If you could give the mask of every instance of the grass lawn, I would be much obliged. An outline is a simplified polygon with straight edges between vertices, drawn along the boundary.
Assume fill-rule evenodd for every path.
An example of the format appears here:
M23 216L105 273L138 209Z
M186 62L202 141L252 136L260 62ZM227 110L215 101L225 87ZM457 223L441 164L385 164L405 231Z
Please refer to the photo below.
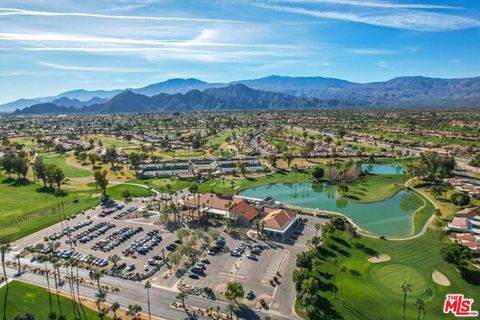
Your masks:
M0 202L0 238L7 237L11 240L15 240L29 234L44 228L58 222L60 217L59 214L58 204L63 202L65 215L68 216L89 208L97 204L98 200L92 197L92 191L87 191L69 192L63 197L56 197L53 193L44 192L41 185L32 183L22 183L18 184L15 180L8 179L4 176L0 176L0 194L2 198ZM78 203L74 203L74 199L78 199Z
M26 150L31 149L41 149L33 136L27 136L23 137L18 137L10 138L9 141L19 143L24 145Z
M478 299L478 290L480 271L469 269L471 276L471 283L466 282L454 266L444 261L439 254L442 242L448 241L448 237L439 238L437 234L430 230L421 238L405 241L387 241L362 237L351 241L345 233L337 232L332 236L328 238L315 255L317 259L309 273L320 282L319 302L309 319L323 319L320 315L332 315L332 319L403 319L403 296L400 286L403 281L407 281L412 285L412 290L408 295L406 306L407 319L417 319L417 311L413 305L417 298L422 298L426 305L426 319L451 319L455 317L444 315L442 311L444 298L447 293L461 293L470 298ZM451 283L451 287L444 287L433 282L431 275L436 269L445 275ZM375 264L368 262L368 258L376 254L385 254L391 257L391 261ZM432 296L428 297L423 291L429 287L432 291ZM336 266L333 262L333 257L337 259ZM306 315L305 310L301 310L301 314ZM297 302L297 309L302 306ZM342 267L346 268L345 272L341 271ZM478 309L478 302L475 307Z
M404 187L405 179L404 175L385 175L367 175L356 180L348 185L349 189L345 196L348 199L361 202L370 202L379 201L393 196Z
M227 129L213 136L207 141L206 145L209 146L219 146L225 143L225 139L232 134L233 130L231 129Z
M153 192L145 188L139 186L124 184L120 184L108 188L107 193L109 196L115 199L123 200L126 198L122 195L125 191L129 191L130 197L146 197L150 196L154 193Z
M9 284L6 315L7 315L7 319L13 319L16 314L29 312L33 314L36 319L49 319L50 310L49 305L48 291L44 288L18 281L14 281ZM74 319L74 314L72 300L59 295L60 306L67 320ZM91 320L98 319L97 312L87 308L83 307L86 317L81 318ZM51 294L52 302L52 311L59 317L60 312L55 292ZM5 286L0 289L0 294L2 301L6 291ZM3 302L0 305L0 314L3 314Z
M84 141L88 141L90 138L94 139L96 145L100 140L102 142L103 146L108 147L125 147L135 145L135 143L130 143L130 144L121 138L113 136L101 135L90 135L82 137Z
M170 185L172 191L177 191L183 189L188 188L191 182L189 181L182 180L170 178L155 178L151 179L135 179L127 181L131 183L141 184L153 187L155 189L160 192L168 192L167 185Z
M89 177L93 175L91 171L84 169L78 168L67 164L66 159L69 155L52 154L54 155L44 155L43 158L44 162L50 164L54 164L63 169L64 173L67 178L78 178Z
M247 175L247 177L236 177L225 180L225 193L232 194L233 192L231 181L234 181L235 191L237 192L262 185L285 182L306 182L310 181L311 175L310 171L306 170L301 170L296 174L292 171L280 170L272 174L268 174L263 176L251 177ZM214 192L220 193L224 193L223 183L221 179L213 179L213 182L209 180L202 183L199 188L199 192L209 192L213 188Z

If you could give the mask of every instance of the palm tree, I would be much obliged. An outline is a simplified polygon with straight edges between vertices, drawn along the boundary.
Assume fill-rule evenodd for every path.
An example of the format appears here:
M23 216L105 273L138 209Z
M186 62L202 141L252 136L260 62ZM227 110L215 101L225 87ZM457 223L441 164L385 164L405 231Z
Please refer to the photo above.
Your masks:
M74 314L77 313L79 313L79 311L77 307L75 297L73 283L73 267L72 270L71 268L72 272L69 272L69 267L72 267L72 260L71 260L64 262L64 266L66 273L66 278L68 282L70 293L72 304L72 306Z
M181 301L182 306L185 310L186 305L185 307L185 299L188 295L185 291L181 291L177 294L176 299Z
M60 273L59 269L61 265L62 264L58 263L58 259L56 258L52 258L51 261L53 264L54 279L54 283L56 290L56 294L57 302L60 314L61 317L63 314L63 312L61 306L59 295L59 289ZM57 269L58 271L58 281L57 278Z
M5 264L5 257L6 253L10 251L10 247L9 243L5 243L0 246L1 261L3 270L4 278L6 284L6 288L4 296L3 316L3 320L6 320L7 300L8 296L8 281Z
M108 259L113 265L116 269L117 263L122 259L117 255L116 254L109 256Z
M427 298L427 301L433 294L432 289L430 288L426 288L424 291L424 293ZM426 313L425 307L423 310L423 315L422 319L426 318L425 317Z
M235 305L233 304L229 304L226 306L226 310L229 314L229 319L233 319L233 313L235 309Z
M406 314L405 316L406 308L406 301L408 293L411 292L411 284L410 284L406 281L405 281L401 284L401 288L403 293L403 316L404 320L405 320Z
M151 320L151 315L150 304L150 300L149 291L151 287L151 282L147 280L144 285L145 290L146 288L147 297L147 301L148 311L149 319Z
M112 320L119 320L119 319L116 314L116 311L120 308L120 304L118 302L114 302L111 306L110 309L113 313L114 316Z
M107 294L105 290L101 290L101 289L96 293L95 294L96 299L95 303L97 307L98 311L98 314L101 320L105 315L105 314L101 307L101 304L105 302Z
M419 311L418 312L417 320L420 320L420 316L422 312L425 308L425 304L423 300L419 298L418 298L414 304L415 308Z
M50 315L48 315L52 318L57 316L55 314L53 311L52 304L52 300L51 295L49 278L48 261L48 257L45 255L41 256L42 260L43 259L45 266L45 271L47 287L49 304L50 310Z

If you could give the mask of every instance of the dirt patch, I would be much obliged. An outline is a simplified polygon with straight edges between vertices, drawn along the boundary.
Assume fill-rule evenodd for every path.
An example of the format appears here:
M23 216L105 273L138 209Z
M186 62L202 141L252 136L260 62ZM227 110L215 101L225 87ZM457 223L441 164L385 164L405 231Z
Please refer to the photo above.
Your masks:
M368 259L369 262L372 263L381 263L386 262L391 260L391 257L387 255L383 254L380 255L376 256L375 256Z
M436 283L442 286L450 286L450 282L446 276L440 272L435 270L432 274L432 280Z

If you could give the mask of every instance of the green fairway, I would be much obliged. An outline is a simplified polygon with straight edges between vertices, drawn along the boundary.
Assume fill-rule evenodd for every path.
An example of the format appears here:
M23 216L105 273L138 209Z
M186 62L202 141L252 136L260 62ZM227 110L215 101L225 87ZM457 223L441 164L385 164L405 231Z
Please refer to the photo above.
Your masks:
M403 282L406 281L416 286L412 287L411 296L421 296L427 287L426 281L420 272L419 272L414 268L406 265L400 264L390 263L381 264L372 274L372 277L375 278L378 284L384 286L386 290L388 290L394 294L397 292Z
M363 237L351 241L346 233L337 232L326 240L322 247L316 250L314 263L310 274L320 283L318 292L319 300L314 310L310 311L311 317L306 316L306 311L297 303L300 313L310 319L323 319L320 315L331 316L335 319L403 319L403 294L400 286L402 282L407 281L411 284L412 291L408 294L406 309L407 319L417 319L417 312L413 304L417 298L424 299L426 306L426 319L451 319L455 317L443 315L442 309L445 295L449 293L461 293L470 298L479 299L478 284L479 270L469 269L470 283L464 280L454 266L444 261L440 255L441 244L437 234L430 230L423 236L416 239L405 241L388 241ZM451 283L451 287L444 287L437 284L433 281L431 275L436 269L447 277ZM378 254L385 254L391 257L390 261L375 264L368 262L368 258ZM431 297L424 293L427 288L432 290ZM442 242L448 241L447 237L443 238Z
M346 192L345 197L351 200L363 202L368 202L379 201L391 197L399 191L404 188L405 179L403 175L388 175L380 174L378 175L367 175L356 180L348 185L349 190Z
M49 319L50 311L48 293L48 291L44 288L17 281L13 281L9 285L7 300L7 306L6 315L7 319L13 319L19 313L24 314L28 312L34 315L35 319L40 320ZM60 312L59 305L55 293L51 293L52 305L52 311L59 317L62 313L66 318L68 320L74 320L74 312L72 300L61 296L59 296L60 305L62 312ZM84 315L81 308L78 304L78 307L82 315L82 320L91 320L98 319L97 312L96 312L83 306ZM6 290L5 286L0 289L0 296L3 300ZM3 302L0 305L0 315L3 315L4 309Z
M91 171L84 169L75 167L67 164L65 159L70 156L66 155L52 154L54 155L47 155L43 156L44 162L48 164L54 164L63 169L64 173L67 178L77 178L88 177L93 175Z
M131 143L131 144L119 137L102 135L89 135L84 137L87 142L89 139L93 139L96 144L100 142L106 147L126 147L134 145L134 143Z
M120 184L108 188L107 192L109 197L116 199L122 200L125 199L124 194L125 191L128 191L130 197L147 197L152 195L154 191L151 191L146 188L138 186L125 184Z
M189 181L181 180L173 178L153 178L151 179L134 179L127 182L132 183L140 184L152 187L158 191L168 193L168 185L173 192L183 189L188 188L191 182Z
M46 192L41 185L32 183L24 183L18 184L15 180L0 176L0 194L2 198L0 202L0 238L7 237L11 240L15 240L31 233L39 230L60 221L60 211L68 216L89 208L97 204L98 200L92 197L92 191L87 191L69 192L65 195L61 197L56 197L52 192ZM77 204L73 201L77 199Z

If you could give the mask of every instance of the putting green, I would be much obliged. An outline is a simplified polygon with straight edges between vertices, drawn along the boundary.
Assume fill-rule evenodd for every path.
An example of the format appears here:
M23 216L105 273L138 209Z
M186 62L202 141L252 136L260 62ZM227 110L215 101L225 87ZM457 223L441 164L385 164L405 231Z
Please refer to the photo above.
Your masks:
M375 281L379 282L382 285L397 294L401 291L401 284L405 281L411 284L412 290L408 295L416 296L420 296L424 291L427 287L427 283L424 276L419 272L413 268L405 265L399 264L393 264L389 263L391 264L380 265L372 275Z

